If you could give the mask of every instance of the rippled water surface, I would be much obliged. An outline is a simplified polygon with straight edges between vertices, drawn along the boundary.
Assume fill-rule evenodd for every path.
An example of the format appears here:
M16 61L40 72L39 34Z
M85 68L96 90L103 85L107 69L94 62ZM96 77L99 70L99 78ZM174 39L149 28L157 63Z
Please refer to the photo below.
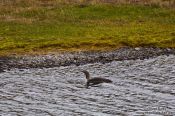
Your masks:
M143 60L118 61L114 61L110 63L103 64L99 63L90 64L79 66L73 66L49 68L37 69L14 69L0 74L0 115L5 116L70 116L79 116L77 115L86 116L133 116L137 115L150 116L150 115L154 116L175 115L175 56L171 55L172 56L160 56L156 58ZM82 70L88 70L93 78L99 76L111 79L113 82L112 84L108 84L104 83L96 87L91 87L87 90L85 87L86 82L84 74L79 71Z

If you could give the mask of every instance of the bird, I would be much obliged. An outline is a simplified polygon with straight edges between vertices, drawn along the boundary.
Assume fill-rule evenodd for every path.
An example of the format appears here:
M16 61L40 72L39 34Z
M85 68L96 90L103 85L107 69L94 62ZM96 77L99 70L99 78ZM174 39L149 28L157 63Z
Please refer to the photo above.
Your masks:
M0 73L5 72L0 66Z
M111 83L113 82L109 79L98 77L91 78L89 72L85 70L82 70L84 71L80 71L83 72L85 75L87 80L86 87L88 88L90 86L96 85L102 83Z

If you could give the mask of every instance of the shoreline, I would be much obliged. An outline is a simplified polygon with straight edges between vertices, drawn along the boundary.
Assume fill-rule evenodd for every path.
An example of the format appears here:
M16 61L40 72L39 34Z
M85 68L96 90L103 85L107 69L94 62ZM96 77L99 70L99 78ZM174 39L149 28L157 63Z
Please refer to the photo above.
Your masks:
M52 54L42 55L30 56L26 55L22 56L14 56L4 57L0 57L0 72L2 72L5 70L9 70L15 68L23 69L36 68L47 68L63 66L76 65L82 65L90 63L98 63L96 62L107 63L113 61L132 60L140 59L141 60L147 59L155 57L162 55L168 55L172 54L175 55L175 48L163 48L145 47L141 47L133 48L129 47L125 47L123 48L118 49L111 51L98 52L92 51L72 52L68 52L60 54Z

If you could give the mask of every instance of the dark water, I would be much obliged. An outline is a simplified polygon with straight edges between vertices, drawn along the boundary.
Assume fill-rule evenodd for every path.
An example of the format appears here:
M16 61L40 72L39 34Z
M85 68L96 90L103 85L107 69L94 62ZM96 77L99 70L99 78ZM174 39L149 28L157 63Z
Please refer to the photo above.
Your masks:
M163 115L171 116L175 115L175 56L171 55L172 56L160 56L154 59L122 61L107 63L105 64L97 63L79 66L73 66L61 67L38 69L14 69L0 74L0 116L79 116L142 116L165 116ZM110 84L102 84L97 87L91 87L88 89L85 88L85 82L86 82L84 74L79 71L83 69L90 72L93 77L99 76L111 79L114 83Z

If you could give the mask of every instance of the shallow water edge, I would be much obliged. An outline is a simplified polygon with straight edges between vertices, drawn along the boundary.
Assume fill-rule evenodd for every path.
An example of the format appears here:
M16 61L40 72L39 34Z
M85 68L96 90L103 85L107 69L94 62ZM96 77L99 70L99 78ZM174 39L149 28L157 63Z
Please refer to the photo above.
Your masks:
M49 68L38 68L20 69L16 68L0 73L0 115L5 116L174 116L175 114L175 55L162 55L157 57L141 60L140 59L134 60L113 61L108 63L92 63L76 66L77 65L64 66ZM113 81L113 83L104 83L96 87L89 87L88 90L85 86L86 82L85 76L80 70L89 70L91 77L102 77L107 78Z
M68 52L60 54L49 54L45 55L27 56L29 55L21 56L14 56L4 57L0 57L0 72L3 72L3 70L9 70L13 68L26 68L24 69L31 68L42 68L46 67L47 68L63 66L77 65L77 66L90 63L96 63L98 62L103 63L107 63L113 61L133 60L139 59L144 60L142 59L147 59L155 57L162 55L167 55L174 54L175 56L175 49L171 48L155 48L151 47L147 48L141 47L136 48L124 47L126 48L121 48L116 50L105 52L84 51L82 52Z

